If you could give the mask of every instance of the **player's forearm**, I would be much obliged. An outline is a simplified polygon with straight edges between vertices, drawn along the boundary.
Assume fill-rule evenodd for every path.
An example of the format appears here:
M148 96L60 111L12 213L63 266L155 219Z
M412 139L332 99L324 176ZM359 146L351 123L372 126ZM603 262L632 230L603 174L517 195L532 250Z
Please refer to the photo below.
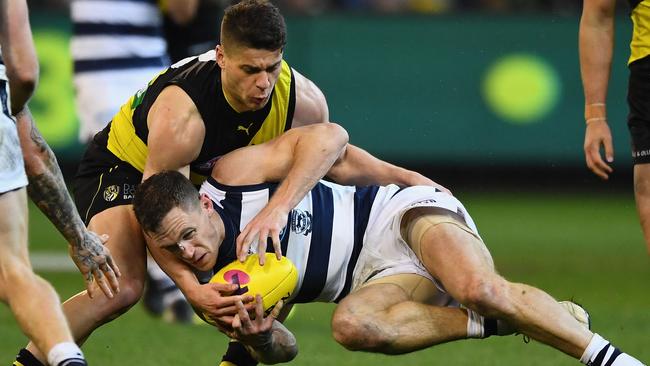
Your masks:
M54 154L35 126L30 111L26 108L17 115L17 124L25 161L25 168L29 183L27 191L31 199L48 218L71 245L79 246L83 244L85 230L85 226L78 214L72 199L68 191L60 169Z
M433 183L429 179L417 173L394 165L381 160L362 149L353 145L348 144L344 153L326 175L339 184L348 185L359 185L361 186L374 184L379 185L395 184L403 186L429 184Z
M196 292L196 290L200 285L194 272L184 263L170 254L161 252L160 248L153 248L148 245L149 251L162 270L174 281L177 286L190 301L194 304L193 297Z
M293 160L285 176L270 201L269 206L276 205L280 207L284 207L287 211L292 209L314 186L330 169L341 154L347 143L348 139L347 132L337 124L329 123L306 127L307 133L301 133L293 148Z
M614 43L614 7L605 9L591 6L586 2L580 24L579 42L580 64L586 105L592 105L596 103L605 103L606 99L611 66Z
M259 341L254 344L245 345L250 354L257 360L264 364L274 364L288 362L294 359L298 352L297 342L293 334L279 322L275 320L270 334L260 337Z

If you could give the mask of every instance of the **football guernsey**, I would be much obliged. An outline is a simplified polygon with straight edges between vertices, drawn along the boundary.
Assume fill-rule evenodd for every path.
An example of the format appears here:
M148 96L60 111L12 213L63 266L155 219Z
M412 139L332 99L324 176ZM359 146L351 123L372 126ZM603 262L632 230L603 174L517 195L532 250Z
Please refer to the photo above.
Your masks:
M289 301L293 303L324 302L337 302L354 290L370 280L401 273L413 273L434 280L401 237L400 230L401 215L409 209L417 206L438 207L458 214L472 231L477 233L475 225L461 203L452 196L429 186L416 186L402 189L396 185L380 186L343 186L321 180L297 205L289 214L286 226L280 235L282 253L294 263L298 270L298 284ZM210 177L203 184L200 191L208 195L213 201L213 206L223 219L225 231L225 238L219 248L214 273L236 259L236 238L240 232L266 204L277 188L277 184L262 184L242 186L229 186L221 184ZM274 252L273 245L269 242L265 251ZM449 300L441 298L442 304Z
M240 113L236 112L227 102L222 90L220 68L216 62L216 52L212 50L201 55L182 60L164 71L151 81L147 87L139 91L124 104L106 129L99 133L95 140L102 145L116 157L142 172L147 158L147 138L148 134L147 119L148 112L162 90L169 85L175 85L183 89L196 105L205 125L205 136L199 155L190 165L193 180L196 184L210 174L213 165L220 156L238 148L252 144L259 144L278 136L291 127L295 103L295 93L294 76L288 64L282 60L281 72L268 103L260 110Z
M650 54L650 0L629 0L632 11L631 12L631 17L633 24L633 33L630 48L631 52L628 64L645 57Z

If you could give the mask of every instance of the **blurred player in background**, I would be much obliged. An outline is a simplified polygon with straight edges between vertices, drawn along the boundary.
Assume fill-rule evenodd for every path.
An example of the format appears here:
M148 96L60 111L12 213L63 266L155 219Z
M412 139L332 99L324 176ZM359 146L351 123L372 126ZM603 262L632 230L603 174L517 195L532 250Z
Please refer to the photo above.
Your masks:
M45 354L50 365L86 365L82 352L74 342L66 320L60 306L57 294L49 284L33 273L29 260L27 231L28 223L27 193L69 242L69 251L85 278L89 293L94 294L99 286L108 296L119 290L117 279L119 272L103 243L107 238L100 238L94 233L87 231L75 209L67 190L53 153L36 128L26 105L37 84L38 76L38 63L29 25L27 6L25 0L1 0L0 6L0 210L5 213L0 217L0 299L9 305L24 333L36 342L37 346Z
M394 354L413 352L447 341L510 334L518 331L592 366L639 366L643 365L588 329L588 314L579 306L569 302L559 303L540 289L521 283L510 282L496 272L493 260L470 215L456 198L431 186L354 186L359 166L347 159L345 130L333 124L321 124L293 129L269 142L236 150L223 156L214 166L211 177L202 184L200 195L188 179L176 171L161 172L148 178L137 189L133 203L136 215L147 236L151 253L176 280L173 268L186 267L201 273L215 273L237 258L244 260L250 248L235 241L240 231L283 186L301 176L317 177L326 175L346 186L315 180L305 188L306 196L285 212L283 231L274 233L272 246L263 240L251 250L258 253L280 251L295 263L298 271L298 285L287 301L291 303L339 302L332 318L332 330L334 339L349 350ZM244 344L253 357L244 363L237 360L236 365L252 365L256 360L266 364L289 362L296 356L298 348L294 336L275 319L281 314L276 308L265 318L260 294L238 294L230 296L239 312L232 317L232 306L223 307L224 316L213 319L224 333ZM250 295L257 295L254 321L244 303Z
M584 146L587 167L602 179L607 179L613 170L610 165L614 160L614 152L611 133L608 123L606 109L607 93L614 46L614 24L616 5L616 0L584 0L580 25L579 44L581 72L584 90L586 128ZM630 132L634 167L634 189L637 208L648 252L650 253L650 66L650 0L629 0L632 10L633 32L630 46L631 52L628 62L630 71L628 90L628 128ZM604 148L604 159L600 152Z
M77 113L80 121L79 138L82 143L87 144L96 133L104 129L123 103L132 95L133 91L145 87L152 78L170 64L163 26L163 13L166 20L175 24L189 24L197 14L198 0L147 0L73 0L71 4L71 18L73 22L73 33L71 43L71 52L74 63L74 78ZM170 321L188 322L192 320L193 311L181 293L153 260L149 260L147 292L143 303L149 312ZM211 47L218 43L214 41Z
M104 130L95 135L87 149L74 182L76 204L91 229L106 232L111 236L109 246L122 271L121 290L116 299L90 298L84 291L64 302L64 310L69 317L74 337L79 342L86 340L95 329L128 310L142 295L146 270L146 254L145 239L133 212L131 203L135 189L144 178L163 170L179 170L199 183L207 176L220 156L237 148L270 140L292 127L329 122L329 112L324 95L315 84L292 68L282 59L286 39L286 25L282 16L273 4L260 0L247 0L227 9L222 23L221 44L214 50L177 63L154 78L147 87L139 90L124 104ZM361 149L351 146L348 150L349 158L358 161L360 168L356 173L359 184L421 184L437 186L433 181L417 173L379 160ZM245 245L256 237L268 237L282 223L284 206L293 200L306 183L300 180L276 192L277 199L252 220L241 236ZM176 279L176 283L191 303L203 312L210 314L221 305L221 292L230 287L214 284L199 284L192 273L185 272L185 281ZM43 363L44 358L31 343L24 352L33 354ZM39 365L33 362L23 366Z

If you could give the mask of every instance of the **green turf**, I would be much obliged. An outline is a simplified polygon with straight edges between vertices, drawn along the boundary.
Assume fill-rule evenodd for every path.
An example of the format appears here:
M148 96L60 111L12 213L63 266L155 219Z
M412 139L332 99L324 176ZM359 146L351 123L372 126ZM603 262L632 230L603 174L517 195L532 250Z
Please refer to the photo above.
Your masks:
M494 257L500 272L509 279L539 286L558 298L574 298L590 310L595 329L625 350L646 362L650 362L650 349L646 346L650 329L650 293L647 288L650 277L650 261L646 255L632 197L628 194L597 195L539 194L465 194L456 192L467 205ZM299 307L295 317L287 323L299 340L300 352L294 364L299 365L416 365L575 365L579 363L562 354L537 343L524 344L521 337L507 337L457 342L438 346L406 356L386 356L347 352L333 341L329 329L329 321L333 306L326 304L313 304ZM208 326L182 326L166 324L148 317L137 304L133 309L119 319L97 331L83 348L93 365L122 365L126 363L141 365L215 365L227 339ZM13 355L25 341L6 308L0 308L0 364L9 364ZM33 250L64 249L65 245L39 215L32 215L31 236ZM53 282L63 298L79 290L80 278L76 273L60 274L44 273L45 277Z

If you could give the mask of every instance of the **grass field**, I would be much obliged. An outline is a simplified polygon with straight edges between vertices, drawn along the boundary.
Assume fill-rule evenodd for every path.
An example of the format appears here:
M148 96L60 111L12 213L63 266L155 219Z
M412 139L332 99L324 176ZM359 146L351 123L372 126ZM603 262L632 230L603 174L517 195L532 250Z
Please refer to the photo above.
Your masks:
M511 280L528 283L542 288L558 299L574 299L586 306L591 313L594 329L628 352L649 363L648 335L650 331L650 261L646 255L631 194L606 194L498 193L466 194L455 192L467 206L493 255L501 273ZM347 352L334 342L329 332L329 321L333 306L326 304L300 305L295 316L287 322L298 338L300 352L294 364L316 366L320 365L355 366L384 364L389 365L577 365L577 361L538 343L524 344L521 335L450 343L405 356L386 356ZM96 331L83 348L92 365L216 365L227 339L209 326L185 326L165 324L146 315L139 304L124 316ZM25 340L5 306L0 311L0 364L8 365ZM31 225L31 251L64 249L64 244L51 226L39 214L33 213ZM78 273L42 273L57 289L62 297L66 298L80 289L82 279Z

